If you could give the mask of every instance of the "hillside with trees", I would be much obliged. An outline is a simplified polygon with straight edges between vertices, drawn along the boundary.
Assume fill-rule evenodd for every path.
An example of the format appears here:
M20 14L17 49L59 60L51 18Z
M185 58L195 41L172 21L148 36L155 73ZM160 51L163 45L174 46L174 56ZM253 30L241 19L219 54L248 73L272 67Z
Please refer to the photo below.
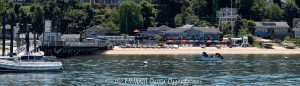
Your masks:
M13 13L16 17L16 21L19 23L29 23L33 25L33 29L39 33L43 33L44 20L52 20L53 25L52 25L55 30L63 33L79 33L88 28L97 25L102 27L106 30L109 30L109 35L119 35L125 33L133 35L133 29L139 29L144 30L148 27L152 27L164 25L171 27L178 27L187 24L191 24L197 26L217 26L218 24L216 17L216 11L226 7L238 8L239 21L236 21L234 27L236 31L244 33L250 32L253 22L265 20L274 21L286 21L290 24L292 24L292 19L300 17L299 9L300 1L298 0L287 0L283 2L276 0L272 3L270 3L265 0L151 0L151 2L144 0L128 0L119 4L114 8L98 8L90 3L80 2L80 0L45 0L37 2L29 3L14 2L14 0L0 0L0 10L2 14L4 11L8 14ZM228 33L228 28L231 28L230 23L221 24L223 33ZM8 23L9 18L6 18ZM0 21L2 21L1 17Z

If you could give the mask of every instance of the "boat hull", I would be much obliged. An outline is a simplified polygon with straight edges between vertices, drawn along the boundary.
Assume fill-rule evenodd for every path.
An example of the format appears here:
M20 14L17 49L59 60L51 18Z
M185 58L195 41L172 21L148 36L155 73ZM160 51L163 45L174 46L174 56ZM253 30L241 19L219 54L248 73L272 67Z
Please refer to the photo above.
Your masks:
M223 59L219 57L199 57L199 60L202 61L221 61Z
M9 70L24 71L57 71L62 70L63 66L62 68L62 63L60 62L21 62L17 63L12 61L6 60L0 60L0 68L5 70Z

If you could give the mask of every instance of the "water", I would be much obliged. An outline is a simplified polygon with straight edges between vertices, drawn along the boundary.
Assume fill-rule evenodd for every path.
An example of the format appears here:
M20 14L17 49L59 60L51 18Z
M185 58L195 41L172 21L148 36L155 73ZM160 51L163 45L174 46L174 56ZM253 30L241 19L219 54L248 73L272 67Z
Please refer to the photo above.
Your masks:
M157 55L151 56L103 56L99 55L97 56L87 56L73 57L61 59L64 65L64 71L60 72L45 72L23 73L0 73L0 81L1 85L17 86L22 85L28 86L37 85L37 86L44 85L78 85L93 86L122 85L142 85L146 86L153 85L252 85L300 85L300 59L298 55L226 55L225 61L219 62L206 62L196 61L195 55L177 55L161 56ZM288 60L284 60L285 56L289 57Z

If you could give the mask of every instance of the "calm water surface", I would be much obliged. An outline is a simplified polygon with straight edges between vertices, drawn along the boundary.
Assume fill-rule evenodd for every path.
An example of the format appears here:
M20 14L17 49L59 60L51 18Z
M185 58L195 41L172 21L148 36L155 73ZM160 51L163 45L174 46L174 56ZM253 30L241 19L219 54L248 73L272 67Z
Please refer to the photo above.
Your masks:
M15 86L24 85L28 86L37 85L78 85L94 86L120 85L192 85L300 85L300 55L226 55L225 61L219 62L206 62L196 61L196 55L176 55L162 56L158 55L148 56L111 56L99 55L97 56L80 56L61 59L64 65L64 71L60 72L46 72L24 73L0 73L0 81L1 85L11 85ZM282 58L286 56L290 58L287 61ZM149 64L143 64L146 60Z

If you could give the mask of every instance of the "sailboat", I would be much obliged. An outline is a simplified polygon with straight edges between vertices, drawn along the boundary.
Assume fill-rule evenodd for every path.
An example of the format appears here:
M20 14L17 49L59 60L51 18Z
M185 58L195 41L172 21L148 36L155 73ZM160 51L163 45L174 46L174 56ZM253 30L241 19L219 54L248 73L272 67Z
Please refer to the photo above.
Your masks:
M19 50L17 55L13 56L13 35L11 37L10 56L8 57L3 55L3 56L1 57L5 59L0 59L0 70L13 71L61 71L63 67L62 64L62 62L57 60L55 56L44 56L44 54L42 51L38 52L30 52L34 50L34 48L31 48L29 44L29 30L27 27L26 34L26 44L24 49L24 47ZM4 52L5 49L6 48L2 48ZM11 23L13 29L13 22L12 24ZM5 46L5 43L2 45ZM13 31L12 32L11 34L13 34ZM5 41L5 39L2 40ZM5 29L4 27L3 29ZM6 34L2 34L4 35ZM2 36L4 37L6 36ZM5 23L4 24L5 26ZM25 25L26 27L26 24Z

